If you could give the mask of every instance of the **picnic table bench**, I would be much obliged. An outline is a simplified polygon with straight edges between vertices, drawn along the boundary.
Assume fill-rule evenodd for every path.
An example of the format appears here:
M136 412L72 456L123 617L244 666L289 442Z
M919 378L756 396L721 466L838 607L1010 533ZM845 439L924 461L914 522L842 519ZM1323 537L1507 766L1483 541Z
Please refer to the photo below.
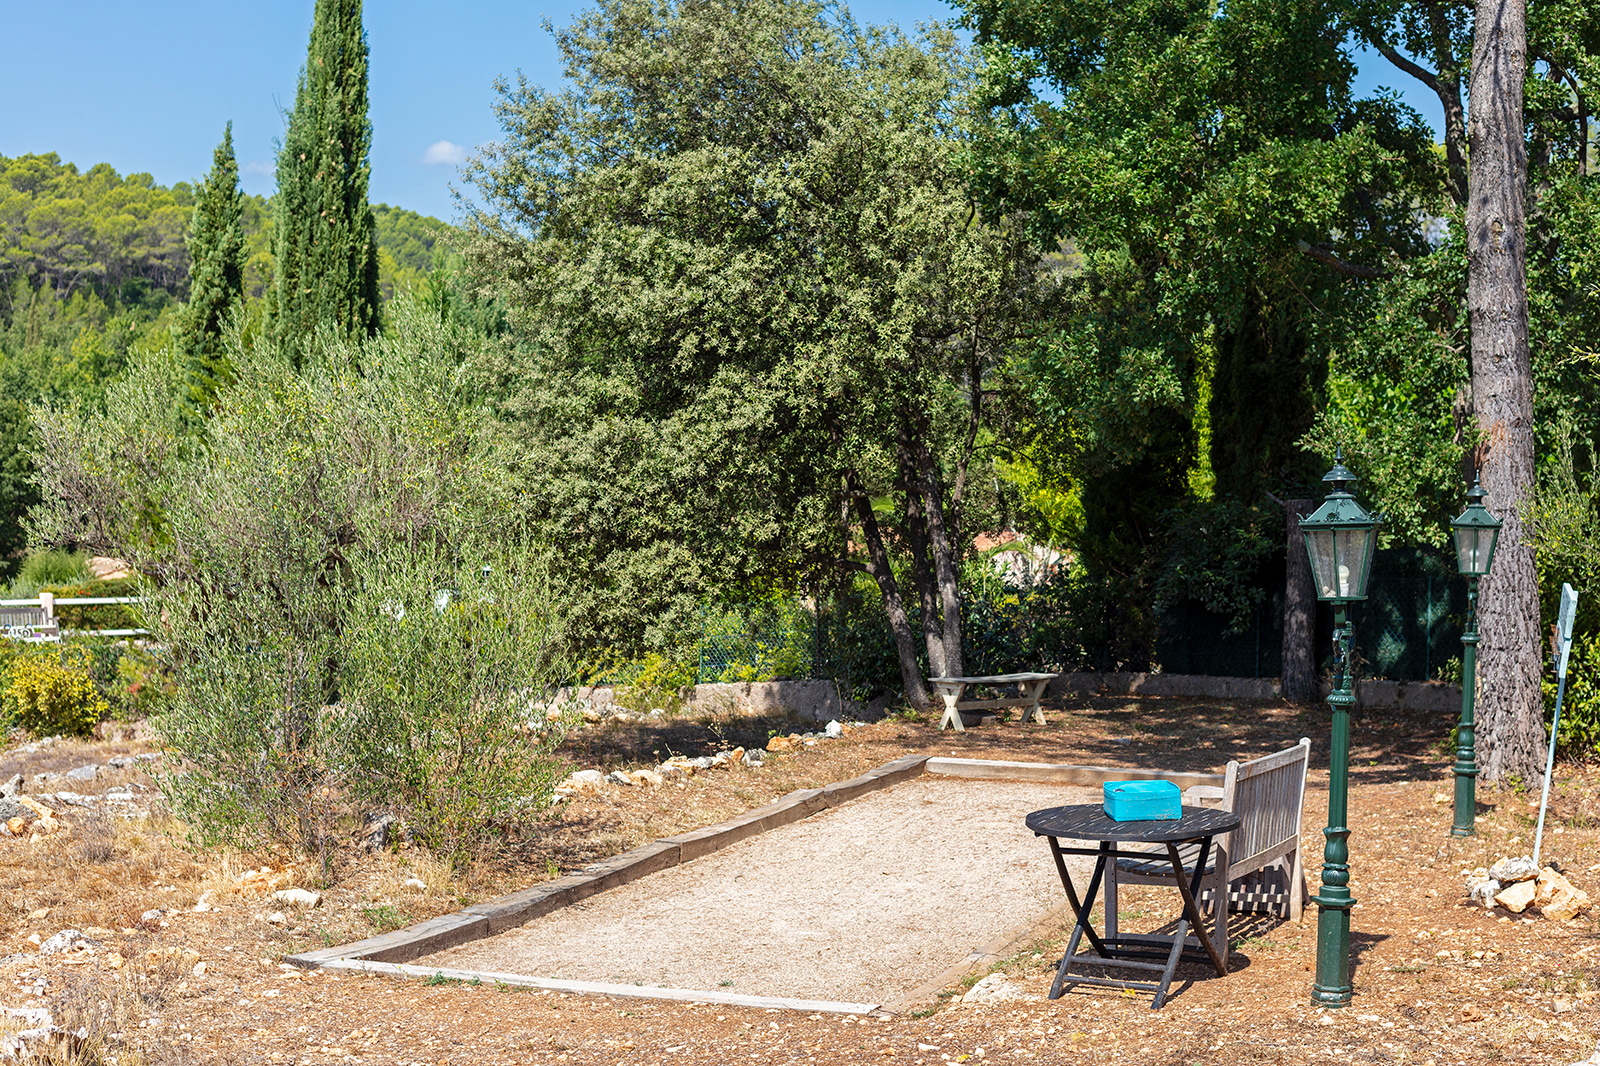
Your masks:
M1049 682L1060 675L1056 673L1025 672L999 675L948 677L936 677L929 679L944 703L944 712L940 722L941 731L951 725L958 731L964 731L963 712L1012 707L1025 707L1020 720L1027 723L1030 716L1040 724L1046 724L1040 706L1044 691ZM975 700L963 700L966 687L973 685L1002 686L1017 686L1019 697Z

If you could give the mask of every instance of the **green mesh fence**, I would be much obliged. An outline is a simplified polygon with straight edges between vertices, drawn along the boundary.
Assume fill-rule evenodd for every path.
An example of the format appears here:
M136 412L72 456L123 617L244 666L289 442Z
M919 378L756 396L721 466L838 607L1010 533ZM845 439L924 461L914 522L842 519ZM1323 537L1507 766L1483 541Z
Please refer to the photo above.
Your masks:
M1450 556L1435 548L1396 548L1376 553L1366 601L1348 605L1363 676L1396 680L1427 680L1437 677L1446 663L1460 655L1467 589ZM1180 603L1164 615L1155 657L1165 672L1216 676L1275 677L1282 673L1282 588L1273 590L1253 612L1242 631L1229 632L1229 620L1192 602ZM1332 608L1318 603L1315 651L1319 669L1324 669L1332 628Z

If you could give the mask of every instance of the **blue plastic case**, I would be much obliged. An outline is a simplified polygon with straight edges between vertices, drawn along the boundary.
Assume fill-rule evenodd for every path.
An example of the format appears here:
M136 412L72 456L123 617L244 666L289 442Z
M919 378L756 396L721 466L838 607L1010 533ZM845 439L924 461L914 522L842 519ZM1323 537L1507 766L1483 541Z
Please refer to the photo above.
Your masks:
M1175 783L1163 780L1134 780L1130 781L1108 781L1103 784L1103 807L1106 815L1116 821L1161 820L1173 820L1181 818L1181 791Z

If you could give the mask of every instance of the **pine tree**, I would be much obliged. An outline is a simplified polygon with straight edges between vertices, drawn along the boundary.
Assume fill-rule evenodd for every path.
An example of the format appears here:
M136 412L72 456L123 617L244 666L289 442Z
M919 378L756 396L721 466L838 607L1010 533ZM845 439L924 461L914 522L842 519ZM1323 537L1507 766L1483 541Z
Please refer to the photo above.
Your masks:
M368 202L371 128L367 115L367 44L362 25L362 0L317 0L307 59L278 159L273 242L275 285L268 307L268 336L285 351L296 355L320 326L346 337L371 336L379 325L378 268L374 217Z
M247 248L242 224L242 199L229 122L222 142L215 149L213 166L198 191L192 217L188 247L191 264L189 301L178 318L175 335L188 367L186 405L194 417L203 418L230 372L222 341L224 329L243 303L243 274Z

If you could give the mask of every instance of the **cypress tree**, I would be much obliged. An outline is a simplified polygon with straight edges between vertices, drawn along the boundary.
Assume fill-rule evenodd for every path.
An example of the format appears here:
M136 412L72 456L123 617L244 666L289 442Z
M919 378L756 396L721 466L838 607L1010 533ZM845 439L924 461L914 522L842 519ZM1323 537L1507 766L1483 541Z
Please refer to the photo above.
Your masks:
M178 317L176 336L187 365L187 405L192 416L202 418L213 404L220 386L231 373L222 342L224 329L243 302L243 274L247 250L242 225L242 197L229 122L222 142L215 148L213 166L198 191L192 217L188 246L191 264L189 301Z
M317 0L308 53L278 160L273 241L275 284L268 306L268 336L296 358L318 327L329 327L342 336L361 337L376 333L379 322L378 272L374 217L368 202L371 132L368 116L367 44L362 25L362 0Z

